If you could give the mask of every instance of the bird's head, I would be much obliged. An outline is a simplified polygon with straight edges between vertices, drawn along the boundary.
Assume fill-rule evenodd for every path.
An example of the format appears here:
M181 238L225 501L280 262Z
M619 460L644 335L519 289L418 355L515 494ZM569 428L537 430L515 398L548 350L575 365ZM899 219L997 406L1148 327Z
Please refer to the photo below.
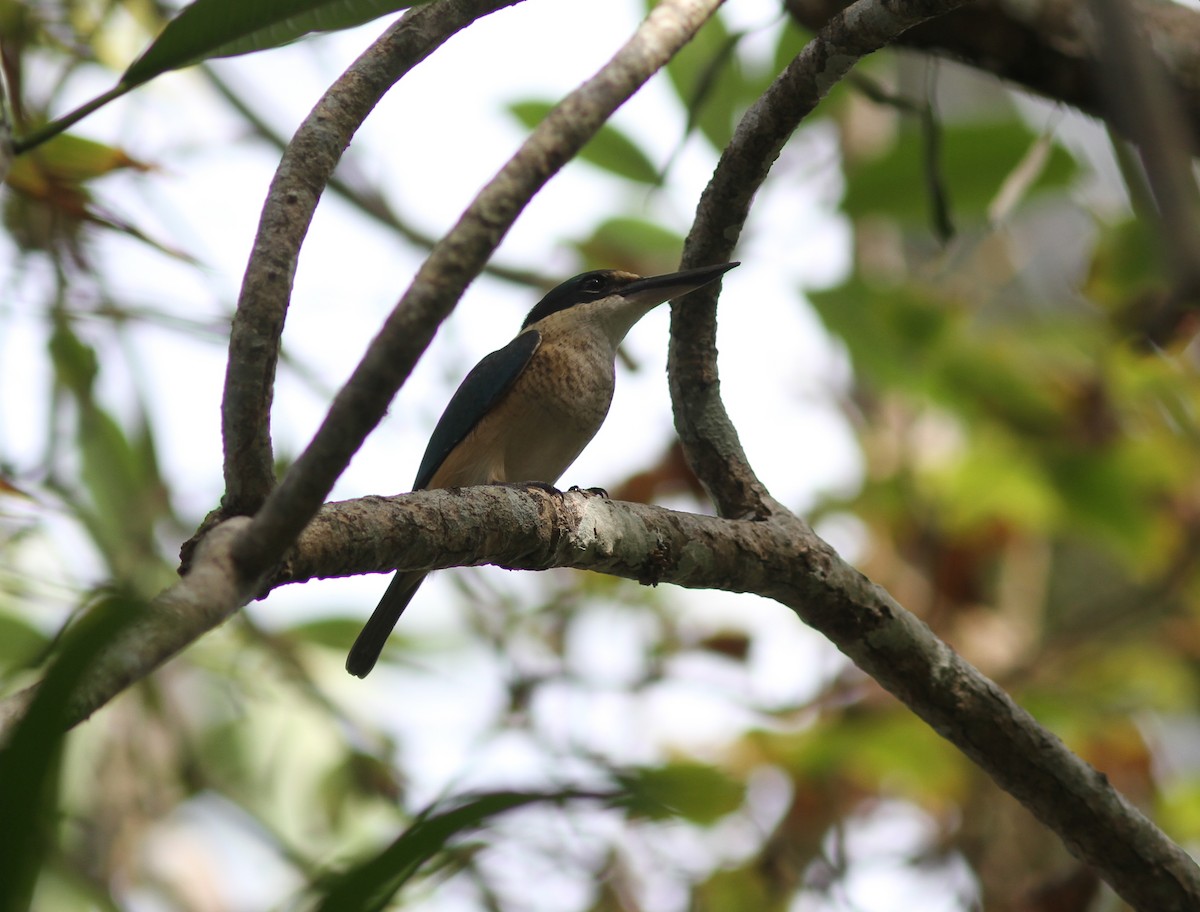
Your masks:
M603 326L614 345L620 342L631 327L654 307L712 282L740 263L732 262L649 277L616 270L603 270L584 273L562 283L549 292L529 313L521 327L525 329L552 315L561 313Z

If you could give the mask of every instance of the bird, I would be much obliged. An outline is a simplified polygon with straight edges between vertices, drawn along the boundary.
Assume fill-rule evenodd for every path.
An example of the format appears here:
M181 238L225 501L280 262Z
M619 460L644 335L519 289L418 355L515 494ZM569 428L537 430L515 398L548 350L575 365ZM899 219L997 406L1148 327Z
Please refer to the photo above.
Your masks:
M614 269L585 272L556 286L529 311L517 335L505 346L484 357L465 377L434 428L413 484L414 491L496 483L530 483L551 488L601 428L614 394L616 350L632 326L658 305L715 281L740 263L730 262L648 277ZM373 669L393 628L427 574L423 571L398 571L347 655L346 670L362 679Z

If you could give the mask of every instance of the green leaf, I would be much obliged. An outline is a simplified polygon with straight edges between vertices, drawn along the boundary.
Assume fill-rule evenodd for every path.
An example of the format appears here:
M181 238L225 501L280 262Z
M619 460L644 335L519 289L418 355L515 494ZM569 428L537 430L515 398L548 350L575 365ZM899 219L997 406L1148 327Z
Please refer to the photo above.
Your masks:
M326 818L333 826L338 826L351 815L361 812L363 796L380 797L392 804L400 803L404 794L404 786L393 766L376 755L360 751L351 751L322 777L316 789L316 798L325 813Z
M363 626L363 618L345 617L323 617L287 628L282 635L290 642L302 646L323 648L339 653L346 653L355 641ZM389 637L380 656L379 663L419 668L421 660L430 649L436 650L440 647L426 639L418 639L397 630Z
M1164 550L1165 543L1153 537L1151 525L1157 517L1146 509L1146 503L1168 496L1170 490L1164 479L1154 477L1155 459L1161 448L1152 446L1140 447L1136 441L1122 441L1117 445L1083 451L1069 451L1051 455L1047 460L1055 488L1063 500L1070 525L1093 540L1109 545L1116 554L1126 556L1132 565L1144 565Z
M951 529L967 529L998 522L1019 529L1044 534L1060 517L1060 500L1049 479L1045 468L1033 453L1010 435L991 425L974 429L970 448L951 464L939 471L931 472L923 480L922 489L929 500L937 506L945 524Z
M126 580L133 569L135 552L139 558L148 546L153 553L153 544L149 541L152 530L150 523L156 518L147 514L149 504L146 487L152 480L141 476L139 461L122 428L109 413L93 404L82 408L78 440L82 457L81 475L94 508L94 518L100 523L92 529L102 536L96 541L109 559L111 572Z
M1200 776L1180 771L1172 776L1159 787L1154 806L1156 823L1164 829L1177 842L1193 842L1200 837Z
M719 15L713 15L690 42L673 57L666 68L671 83L688 111L688 132L697 127L716 149L724 149L731 137L740 111L753 100L749 95L735 49L743 34L729 32Z
M311 33L347 29L425 1L367 0L194 0L169 22L156 40L123 74L121 84L128 87L143 83L162 73L213 58L233 56L281 46Z
M13 668L24 666L33 660L49 644L49 639L39 630L20 618L12 615L0 613L0 667Z
M1115 311L1130 307L1130 302L1139 302L1147 292L1163 288L1165 269L1159 231L1150 220L1131 218L1115 224L1102 226L1095 245L1090 271L1083 291L1090 300L1096 301Z
M121 148L101 143L72 134L60 134L42 144L35 150L15 158L5 180L10 186L37 199L49 198L56 189L85 182L121 169L132 169L144 172L153 170L153 166L133 158Z
M628 217L618 217L602 222L589 238L577 242L573 245L583 256L590 268L620 268L642 275L662 274L677 268L683 244L682 236L647 220Z
M99 369L95 350L75 333L67 320L59 319L49 345L58 381L76 400L79 415L76 445L81 457L80 475L90 502L79 497L75 488L59 492L72 504L81 521L86 524L97 546L103 551L112 575L146 593L157 591L169 577L155 534L156 523L171 517L169 501L157 461L151 429L144 423L127 434L115 418L96 403L92 389Z
M683 818L695 823L707 825L736 810L744 799L744 786L715 767L693 762L678 762L659 767L642 767L622 772L617 778L626 795L622 803L634 813L652 819Z
M948 196L952 215L981 217L1011 172L1016 168L1039 136L1023 125L1007 123L948 125L942 129L939 176ZM871 213L881 213L912 222L927 220L932 192L925 171L926 145L916 129L901 131L896 143L888 153L879 158L848 167L847 187L842 206L847 214L858 217ZM1054 144L1040 173L1029 190L1064 185L1077 172L1075 161L1060 145Z
M82 476L98 509L114 517L121 514L136 496L140 483L137 472L138 466L129 442L120 426L113 417L98 407L86 409L82 418L80 439L83 457Z
M760 869L718 869L704 882L697 886L694 908L710 912L743 912L747 910L767 910L787 908L785 904L773 901L772 891L768 887L769 881Z
M1052 434L1058 430L1061 406L1056 387L1046 384L1031 362L1046 352L1052 341L1047 329L1044 338L1031 336L1027 330L976 325L966 303L935 287L915 282L890 286L869 282L857 274L839 287L807 294L828 329L844 339L859 376L881 389L897 389L928 398L963 415L991 417L1025 434Z
M934 391L939 401L950 405L963 414L989 417L1022 434L1035 437L1050 436L1061 431L1064 405L1061 389L1045 381L1054 369L1043 356L1045 340L1027 332L1023 335L993 327L989 331L973 326L947 338L939 353ZM1054 362L1060 373L1062 362Z
M349 649L354 642L363 625L363 621L345 617L327 617L312 620L286 628L285 636L290 640L329 648L340 651Z
M6 744L0 750L0 881L0 910L27 909L45 856L53 844L58 815L59 772L72 698L99 653L144 612L145 604L123 596L111 596L94 606L63 640L62 649L39 686L23 718L16 723Z
M607 122L578 154L580 158L609 172L636 182L652 185L658 185L660 177L652 161L628 135ZM551 102L536 100L528 100L509 104L508 111L527 128L532 128L542 121L554 106Z
M521 807L545 803L557 804L574 798L609 799L615 796L565 790L552 792L492 792L459 797L447 802L448 807L433 806L425 812L389 846L379 854L333 878L317 908L319 912L375 912L386 907L396 892L447 846L455 837L478 828L497 815Z
M942 350L955 338L958 319L954 304L924 289L908 286L882 287L856 274L841 286L807 293L807 297L830 332L842 338L854 362L856 372L880 387L896 387L916 392L927 392L931 381L930 371L913 371L913 364L927 364L932 355Z
M49 351L55 370L56 379L80 401L90 399L93 384L99 371L99 361L94 349L79 338L65 321L57 321L52 335L49 341Z
M764 747L794 779L801 790L824 788L835 783L856 783L854 791L873 794L884 784L889 795L936 801L964 792L969 779L963 756L950 744L910 713L889 709L877 709L825 721L801 732L765 733L762 737Z

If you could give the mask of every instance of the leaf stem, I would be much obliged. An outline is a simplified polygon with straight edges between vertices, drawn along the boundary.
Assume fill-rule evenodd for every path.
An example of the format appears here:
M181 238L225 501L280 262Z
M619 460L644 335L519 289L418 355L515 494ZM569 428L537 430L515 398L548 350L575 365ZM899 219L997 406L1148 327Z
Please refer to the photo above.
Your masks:
M107 103L127 93L133 87L123 82L118 82L113 88L58 119L44 125L26 136L14 138L13 143L14 154L22 154L62 133L70 127Z

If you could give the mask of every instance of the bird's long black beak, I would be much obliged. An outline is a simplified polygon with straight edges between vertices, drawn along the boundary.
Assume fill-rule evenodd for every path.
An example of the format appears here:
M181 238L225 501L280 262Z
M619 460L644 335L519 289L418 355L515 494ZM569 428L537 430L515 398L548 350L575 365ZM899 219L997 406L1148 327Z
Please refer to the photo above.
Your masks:
M710 283L740 264L740 262L729 262L667 274L637 279L620 290L621 296L627 300L633 300L651 298L660 302L673 299Z

